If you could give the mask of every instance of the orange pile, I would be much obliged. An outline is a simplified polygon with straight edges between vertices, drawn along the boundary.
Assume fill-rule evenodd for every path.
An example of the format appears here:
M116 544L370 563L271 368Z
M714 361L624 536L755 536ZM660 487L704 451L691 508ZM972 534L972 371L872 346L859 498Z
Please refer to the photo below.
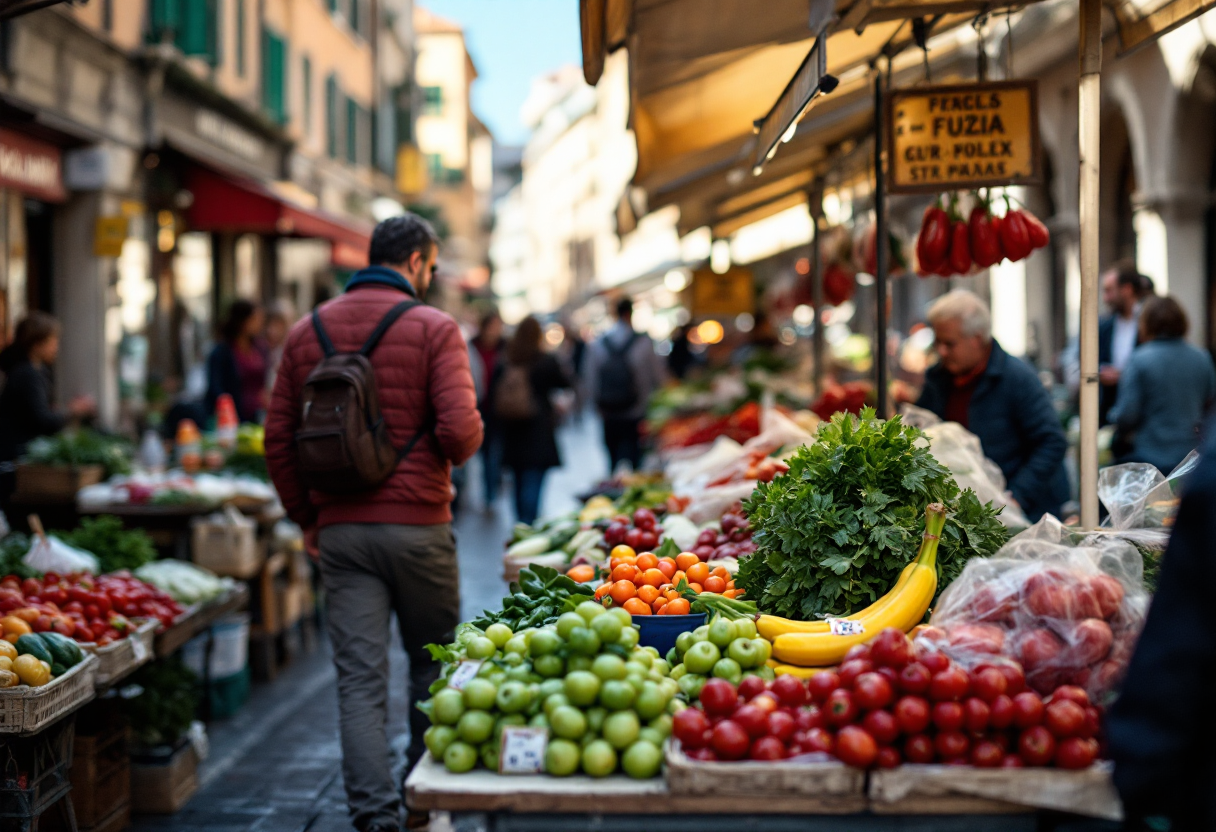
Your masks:
M603 572L605 582L598 587L594 596L598 601L609 597L613 605L622 607L633 615L684 615L690 613L690 603L675 589L683 579L695 593L712 592L733 598L740 594L727 569L720 566L712 570L693 553L684 551L674 559L667 557L660 558L649 552L636 554L630 546L618 545L611 551L608 569Z

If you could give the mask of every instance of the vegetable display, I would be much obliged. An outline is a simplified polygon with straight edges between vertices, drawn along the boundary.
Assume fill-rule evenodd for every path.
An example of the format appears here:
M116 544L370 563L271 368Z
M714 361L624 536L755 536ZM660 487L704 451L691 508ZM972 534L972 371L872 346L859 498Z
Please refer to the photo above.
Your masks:
M0 642L0 689L23 685L38 687L49 683L52 679L62 675L84 659L84 653L74 641L60 634L52 632L37 633L27 632L19 634L14 638Z
M156 549L149 535L141 529L127 529L120 518L110 515L103 515L96 517L83 517L79 527L63 536L64 542L93 554L98 558L100 573L106 573L127 570L134 570L156 560Z
M572 604L591 597L594 591L589 585L581 584L549 567L540 565L534 565L521 570L518 581L510 583L509 593L504 599L502 608L499 612L483 611L482 616L470 623L475 627L484 629L494 624L500 624L515 630L541 626L554 622Z
M14 576L5 577L0 584L0 636L13 642L20 634L55 632L80 642L94 642L102 647L128 635L134 628L131 618L154 618L169 627L183 610L175 600L154 587L124 573L96 577L85 574L64 576L48 573L41 578L28 578L20 581Z
M207 570L188 562L175 560L159 560L137 568L134 573L135 577L146 583L161 589L180 604L188 606L213 600L223 594L232 584L231 580L223 580Z
M107 476L130 473L132 448L128 441L118 437L108 436L87 428L64 430L52 436L35 438L30 444L22 461L37 464L63 466L100 465L105 467Z
M1008 533L991 506L981 505L970 490L961 493L947 470L922 446L920 430L901 424L899 417L883 422L868 408L857 419L840 413L818 431L816 443L802 447L789 461L790 473L758 486L744 506L757 552L741 561L735 580L762 612L792 619L806 620L856 613L888 592L916 552L923 529L922 517L929 503L942 503L948 512L936 559L940 587L956 578L968 558L994 553L1005 541Z
M676 557L660 556L650 552L635 553L632 548L622 545L613 549L603 581L594 593L595 600L623 608L632 615L687 615L701 592L721 594L727 600L736 598L738 592L727 569L720 566L713 570L694 553L688 552L679 553Z
M679 635L675 645L666 657L667 662L672 665L671 677L677 681L681 694L691 701L697 698L706 684L712 679L722 679L737 685L746 676L753 676L770 681L776 678L773 668L767 665L772 652L772 644L758 635L753 619L745 617L731 620L724 616L716 616L710 623Z
M959 194L950 195L948 211L941 206L940 200L926 209L916 243L918 273L923 277L934 275L945 277L970 274L975 270L988 268L1006 259L1013 262L1024 259L1033 251L1048 245L1051 236L1043 223L1028 210L1013 208L1009 199L1005 196L1006 210L1003 216L994 215L990 208L991 196L983 198L974 192L975 204L965 220L959 212Z

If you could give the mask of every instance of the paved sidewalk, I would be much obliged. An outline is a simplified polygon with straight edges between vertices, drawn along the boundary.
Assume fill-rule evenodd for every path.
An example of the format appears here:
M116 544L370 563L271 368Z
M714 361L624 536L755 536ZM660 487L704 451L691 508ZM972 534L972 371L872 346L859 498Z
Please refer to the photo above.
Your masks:
M210 724L211 752L200 771L201 790L179 814L163 817L135 817L132 832L349 832L352 828L348 822L340 769L335 678L326 641L319 650L289 666L273 683L255 686L249 705L231 719ZM487 607L496 608L507 589L500 572L503 546L514 523L508 478L494 514L481 513L480 474L473 462L469 471L470 489L456 527L462 582L462 618L469 619ZM559 440L565 465L549 474L542 499L544 516L578 507L574 495L604 478L608 467L601 445L598 420L587 418L561 431ZM389 736L396 736L393 753L401 761L407 743L405 694L406 660L399 646L392 654Z

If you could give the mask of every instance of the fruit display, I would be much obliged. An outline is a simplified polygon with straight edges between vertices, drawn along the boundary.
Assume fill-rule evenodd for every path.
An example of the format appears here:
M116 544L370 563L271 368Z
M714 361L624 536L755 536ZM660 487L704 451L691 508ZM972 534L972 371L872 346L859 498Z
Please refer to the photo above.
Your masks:
M1097 759L1101 716L1082 689L1062 685L1045 698L1026 688L1023 671L1016 662L998 659L966 671L932 646L914 646L902 631L891 627L876 634L871 643L856 645L838 667L822 670L805 679L783 674L770 683L757 675L734 683L724 678L709 679L700 688L698 705L675 715L672 734L690 757L697 760L778 760L814 753L828 754L857 768L892 768L904 762L1000 767L1051 766L1068 769L1085 769Z
M737 503L721 515L718 531L711 527L701 530L691 551L704 561L736 559L752 553L756 547L752 537L752 530L747 517L743 512L741 504Z
M631 547L622 545L613 549L603 581L594 592L595 600L622 608L632 615L688 615L692 610L689 595L695 596L703 592L723 595L724 599L733 600L740 594L728 570L721 566L712 569L693 552L681 552L676 557L660 556L650 552L635 553Z
M1046 246L1050 241L1050 235L1045 225L1027 209L1014 209L1008 196L1004 198L1006 211L1002 217L991 212L991 194L983 198L975 191L973 197L975 204L966 220L961 214L958 194L952 194L945 209L940 200L926 208L916 243L918 274L923 277L965 275L993 266L1005 259L1014 262L1024 259L1033 251Z
M59 575L48 573L41 578L18 579L14 576L5 577L0 584L0 637L14 642L21 634L55 632L82 642L104 646L133 632L135 618L154 618L169 627L183 611L181 605L166 593L126 573L95 577L87 574Z
M84 654L76 642L59 633L49 631L41 633L28 633L16 634L16 638L0 641L0 689L20 686L39 687L49 683L52 679L62 675L85 659Z
M721 679L737 685L746 677L755 677L765 680L776 679L774 671L767 664L772 652L772 645L757 633L754 621L750 618L729 619L724 616L716 616L707 624L680 635L666 659L672 666L671 677L678 683L681 694L691 701L700 696L704 686L712 679Z
M799 449L790 459L790 472L769 483L760 483L743 505L757 551L740 562L735 581L762 612L796 620L813 620L828 616L845 616L861 611L889 591L907 564L914 559L924 528L925 509L931 502L945 505L947 516L937 555L940 588L956 578L969 558L993 554L1009 536L991 505L981 505L971 490L960 492L952 476L926 449L921 430L902 424L898 417L883 421L867 408L858 419L840 413L820 428L815 442Z
M485 629L495 624L506 626L512 630L520 630L552 623L567 609L567 605L591 598L592 588L541 564L521 570L519 579L509 585L509 593L503 600L501 611L484 611L480 617L471 622L474 627Z
M1075 547L1045 540L1032 531L1009 542L996 556L969 564L960 577L944 592L927 628L918 638L937 644L943 651L967 665L1001 654L1017 660L1026 669L1028 686L1045 695L1061 684L1079 686L1099 701L1113 690L1126 668L1147 611L1148 597L1141 580L1142 558L1132 544L1115 540Z
M618 515L612 518L603 532L603 541L608 547L627 546L636 551L649 551L659 548L663 534L663 530L654 511L643 507L635 510L632 515Z
M452 773L463 773L480 765L497 772L504 729L513 726L541 727L548 730L542 769L552 776L567 776L580 772L600 778L619 770L632 778L645 779L658 775L662 760L661 746L671 732L671 714L680 708L677 682L669 677L669 664L651 648L638 647L638 633L629 614L620 608L608 609L592 601L583 601L551 625L517 631L497 622L483 630L462 624L454 645L428 647L444 664L442 678L431 687L432 698L420 706L433 722L424 736L429 753Z

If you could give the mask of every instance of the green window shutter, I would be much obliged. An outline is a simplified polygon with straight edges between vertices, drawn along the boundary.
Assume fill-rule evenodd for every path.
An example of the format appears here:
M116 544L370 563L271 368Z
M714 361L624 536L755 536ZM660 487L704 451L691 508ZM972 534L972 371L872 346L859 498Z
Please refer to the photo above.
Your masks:
M218 52L218 9L220 0L179 0L180 9L176 42L179 49L186 55L206 58L213 65L217 64Z
M311 136L312 132L312 71L311 62L308 56L303 56L301 64L302 116L303 132L306 137Z
M246 13L245 0L236 0L235 7L235 48L236 54L235 67L238 77L244 77L246 72L247 49L246 38Z
M263 99L263 108L267 115L278 124L285 124L287 120L286 91L286 41L268 29L264 29L262 41Z
M149 12L149 21L150 25L148 36L150 42L159 43L166 39L175 40L177 32L180 27L182 7L181 0L151 0Z
M348 163L355 164L358 160L358 104L354 99L348 98L346 102L346 159Z
M413 138L410 98L411 91L410 86L408 83L398 86L394 92L394 107L396 139L398 143L411 142Z
M362 11L360 0L350 0L349 7L349 23L351 30L357 33L360 31L360 27L362 15Z
M327 0L328 11L332 14L336 13L338 9L338 0Z
M436 86L426 86L422 88L423 92L423 114L438 115L442 113L443 107L443 92L442 87Z
M338 152L338 125L339 93L336 76L331 73L326 79L326 145L327 155L331 158L337 158Z

